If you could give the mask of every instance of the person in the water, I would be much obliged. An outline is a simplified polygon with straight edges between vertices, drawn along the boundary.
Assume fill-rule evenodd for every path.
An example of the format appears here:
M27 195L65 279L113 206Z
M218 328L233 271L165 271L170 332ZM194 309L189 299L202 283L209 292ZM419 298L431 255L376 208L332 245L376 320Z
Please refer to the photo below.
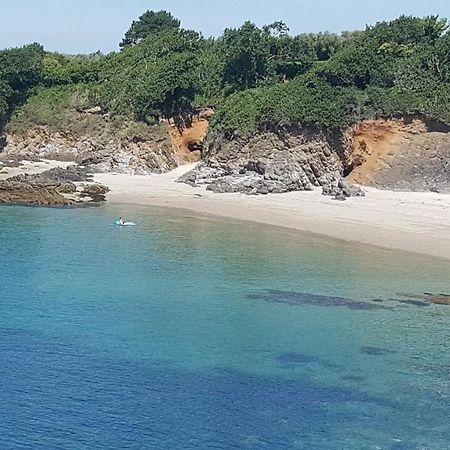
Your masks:
M120 216L118 221L120 225L123 225L124 223L124 221L122 217L121 218Z

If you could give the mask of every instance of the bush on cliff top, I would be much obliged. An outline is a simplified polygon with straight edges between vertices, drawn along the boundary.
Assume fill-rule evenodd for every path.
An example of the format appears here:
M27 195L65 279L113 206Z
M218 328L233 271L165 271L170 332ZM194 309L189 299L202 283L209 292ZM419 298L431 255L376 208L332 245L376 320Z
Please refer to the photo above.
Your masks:
M196 32L180 28L178 21L167 14L147 14L149 22L122 51L106 55L69 56L45 52L38 44L0 52L0 128L15 108L20 107L13 119L14 126L24 128L38 123L55 124L60 117L70 117L65 109L73 108L73 99L92 105L100 105L112 117L119 116L146 123L156 123L162 118L175 118L187 120L197 107L212 106L217 110L211 126L215 129L230 134L298 124L312 124L327 127L343 127L365 118L418 113L450 124L450 36L447 30L447 21L436 17L416 18L403 16L391 22L382 22L365 30L338 35L329 33L289 35L286 24L279 22L260 28L249 22L237 29L226 29L221 37L205 39ZM19 107L28 98L28 105Z
M36 89L34 93L23 106L16 109L11 118L6 128L9 133L24 133L28 130L38 126L46 126L55 130L67 128L71 126L76 126L76 110L84 107L89 104L87 86L80 84L74 85L57 86L50 88L42 88Z
M366 118L407 114L419 114L450 124L450 37L447 31L447 22L436 18L419 19L402 17L390 23L380 23L357 35L326 61L317 63L306 73L290 81L257 88L250 92L235 93L224 101L218 110L213 122L213 127L224 132L253 132L259 129L270 128L298 123L318 125L328 127L342 127Z
M29 94L32 88L38 84L41 80L42 66L42 61L44 54L44 48L38 44L32 44L20 48L8 49L0 51L0 129L7 119L12 110L18 105L24 102Z

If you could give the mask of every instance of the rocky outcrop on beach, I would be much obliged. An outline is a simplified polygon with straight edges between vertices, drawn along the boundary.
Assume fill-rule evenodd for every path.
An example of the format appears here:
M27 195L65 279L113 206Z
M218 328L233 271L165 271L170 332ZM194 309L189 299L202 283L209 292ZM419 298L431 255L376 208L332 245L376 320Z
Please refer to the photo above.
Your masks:
M354 185L349 182L342 177L339 172L334 174L330 174L323 178L325 184L321 183L322 187L322 195L333 197L336 200L344 201L348 198L353 197L363 197L367 194L360 186Z
M210 190L218 193L231 192L255 194L282 193L292 191L308 191L322 186L326 195L362 196L363 192L358 188L353 188L350 184L343 181L344 163L349 147L344 134L337 132L328 132L312 127L305 127L282 131L260 133L247 138L239 137L228 139L218 135L210 135L206 144L203 156L203 162L195 169L178 180L193 186L204 184Z
M0 181L0 203L15 204L57 205L71 205L75 203L74 201L64 196L53 187L46 187L32 184L24 180L15 180L12 179L8 180Z
M94 114L90 109L89 111L70 111L70 117L66 118L60 125L46 126L36 125L23 129L18 129L11 125L6 128L3 138L3 145L0 149L0 161L21 160L33 161L43 159L62 161L71 161L83 165L88 165L96 172L112 172L134 174L145 174L166 172L177 167L183 160L183 155L178 153L172 142L166 122L152 125L125 120L113 119L100 111Z
M99 202L105 200L105 195L108 191L107 187L93 182L91 172L86 168L70 166L66 169L60 168L54 168L41 173L32 175L28 174L22 174L0 181L0 203L23 204L50 205L73 205L78 203Z
M182 177L179 181L195 186L206 185L208 189L218 193L235 192L250 194L279 193L300 190L310 190L321 186L323 194L342 201L347 198L364 196L366 192L358 186L372 186L383 189L410 191L450 192L450 128L441 124L431 122L419 117L405 117L400 119L387 119L367 120L344 130L327 130L316 127L292 127L257 133L247 137L239 136L228 137L218 134L210 133L204 146L203 161L195 170Z
M128 139L118 138L112 134L106 138L99 136L79 136L67 133L52 132L45 128L21 135L6 135L7 144L0 155L0 159L4 161L14 160L32 160L47 159L61 161L72 161L84 165L88 165L97 172L111 172L137 174L162 173L178 166L169 136L164 134L161 130L155 131L153 138L136 135Z

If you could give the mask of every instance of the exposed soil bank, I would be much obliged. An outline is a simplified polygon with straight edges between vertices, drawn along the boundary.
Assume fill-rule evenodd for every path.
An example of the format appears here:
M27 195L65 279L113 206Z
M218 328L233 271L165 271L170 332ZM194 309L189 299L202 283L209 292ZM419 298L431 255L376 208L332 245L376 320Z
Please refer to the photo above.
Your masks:
M440 124L426 121L416 117L399 119L382 119L365 121L353 127L350 131L350 138L352 142L352 150L349 156L349 174L348 179L352 182L363 185L387 189L415 191L435 191L450 192L450 129Z

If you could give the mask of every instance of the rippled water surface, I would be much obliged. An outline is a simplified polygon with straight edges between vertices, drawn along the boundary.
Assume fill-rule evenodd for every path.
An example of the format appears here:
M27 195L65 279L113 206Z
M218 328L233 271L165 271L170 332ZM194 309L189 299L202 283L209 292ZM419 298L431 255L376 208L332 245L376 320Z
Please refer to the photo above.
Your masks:
M338 242L278 229L154 209L108 206L98 208L68 209L0 207L0 449L124 449L449 449L450 443L450 306L431 305L416 296L426 293L450 293L450 266L448 262ZM137 227L121 228L112 224L118 214L137 222Z

